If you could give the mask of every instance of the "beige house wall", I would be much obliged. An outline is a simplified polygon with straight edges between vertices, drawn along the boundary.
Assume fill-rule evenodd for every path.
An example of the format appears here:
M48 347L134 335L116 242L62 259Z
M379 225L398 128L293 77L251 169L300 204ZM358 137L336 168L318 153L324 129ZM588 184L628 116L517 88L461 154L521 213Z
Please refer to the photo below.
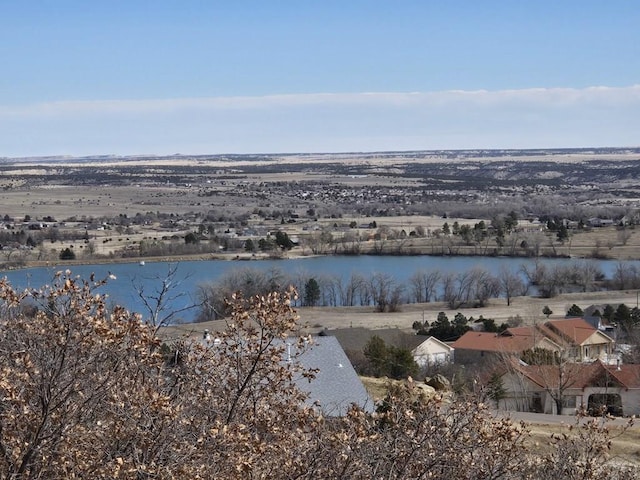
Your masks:
M430 365L449 363L453 362L453 348L433 338L429 338L414 349L413 353L414 359L418 365L422 367Z
M501 399L497 406L498 410L515 411L537 411L548 414L556 414L556 404L549 392L522 375L515 373L508 373L502 377L503 387L506 392L505 398ZM562 410L562 415L575 415L577 409L582 407L587 408L590 394L620 394L624 416L640 415L640 388L627 389L622 387L589 387L584 389L567 389L563 394L566 406Z

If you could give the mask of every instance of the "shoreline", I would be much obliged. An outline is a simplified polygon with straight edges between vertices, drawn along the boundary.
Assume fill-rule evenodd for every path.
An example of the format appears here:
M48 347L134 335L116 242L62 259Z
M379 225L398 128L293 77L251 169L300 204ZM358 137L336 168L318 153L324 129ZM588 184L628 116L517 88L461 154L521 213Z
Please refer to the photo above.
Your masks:
M186 261L244 261L249 262L265 260L283 260L329 256L340 256L344 257L363 256L373 257L382 256L415 257L421 256L436 257L449 257L453 258L468 257L515 258L526 259L566 259L604 261L636 261L640 259L610 257L575 257L563 255L550 256L546 255L536 257L517 255L491 255L469 254L452 254L446 255L429 253L381 254L360 253L356 255L344 254L306 254L302 252L290 251L286 255L278 256L260 253L249 254L231 253L202 254L167 256L133 257L100 257L53 261L49 260L27 260L21 265L0 266L1 271L11 271L27 269L58 266L59 267L83 265L99 265L137 263L178 263Z

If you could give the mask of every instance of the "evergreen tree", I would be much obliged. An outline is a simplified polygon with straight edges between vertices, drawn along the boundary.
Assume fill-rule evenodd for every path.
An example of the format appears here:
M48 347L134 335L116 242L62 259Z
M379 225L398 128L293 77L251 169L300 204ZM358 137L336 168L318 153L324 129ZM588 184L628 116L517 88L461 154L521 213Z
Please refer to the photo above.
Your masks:
M483 330L486 332L498 332L499 330L498 326L496 323L494 319L484 319L483 317L482 322L483 326Z
M377 377L385 375L387 370L387 358L388 354L387 347L383 339L377 335L373 335L365 345L363 349L364 354L372 368L372 374Z
M268 251L273 250L274 246L274 243L270 240L264 238L260 238L258 242L258 247L260 251L264 252Z
M68 247L61 251L61 252L59 256L60 260L73 260L77 257L76 256L73 250Z
M617 323L628 323L631 317L631 312L629 308L624 304L620 304L617 308L614 313L614 321Z
M199 242L198 238L195 233L191 232L189 232L189 233L185 235L184 240L185 240L185 244L195 244Z
M305 306L316 306L320 298L321 293L320 288L318 282L314 278L310 278L305 284L304 302Z
M467 318L462 314L460 312L456 314L453 323L449 321L448 317L444 312L440 312L436 320L432 324L427 333L442 341L453 341L457 339L470 329Z
M290 239L287 233L286 232L278 231L275 236L275 241L277 245L284 249L289 250L294 246L293 242Z
M447 316L444 312L439 312L436 320L432 323L430 328L428 334L440 340L447 340L447 338L451 332L451 324Z
M454 339L458 339L460 337L470 329L468 325L468 320L462 313L458 312L455 316L452 325L452 330L450 336L450 338Z
M504 222L505 229L509 232L513 231L516 228L518 224L518 217L516 211L512 211L505 217Z
M563 243L569 238L569 233L567 228L564 224L560 224L557 230L557 240Z
M602 318L606 319L607 321L612 322L614 321L614 317L615 311L613 307L609 304L607 304L604 309L602 314Z
M487 392L488 397L493 400L496 404L496 408L499 408L499 403L501 399L505 398L507 392L504 387L504 383L502 378L498 373L494 373L489 380L487 387L488 391Z
M584 314L583 310L578 306L574 303L568 310L566 314L567 317L582 317Z
M411 352L410 349L390 346L387 352L387 373L391 378L398 379L406 378L410 376L415 376L418 374L419 368L415 361Z

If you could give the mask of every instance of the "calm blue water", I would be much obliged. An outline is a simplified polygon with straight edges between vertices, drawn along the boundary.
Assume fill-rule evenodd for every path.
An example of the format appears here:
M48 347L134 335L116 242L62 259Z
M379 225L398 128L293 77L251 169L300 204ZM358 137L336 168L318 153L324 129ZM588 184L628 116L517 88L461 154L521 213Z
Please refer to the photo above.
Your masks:
M358 274L366 278L376 273L390 274L399 283L407 284L410 277L418 270L436 270L454 273L467 271L474 267L481 267L495 275L505 266L516 271L523 265L532 265L534 260L506 257L450 257L416 256L329 256L282 260L265 260L253 261L231 260L192 261L169 264L163 262L151 263L141 266L137 263L98 265L86 265L69 267L65 265L0 272L0 276L6 276L15 288L38 287L51 283L56 271L70 269L72 274L88 279L93 272L98 280L114 273L116 279L108 282L101 291L108 294L110 303L122 305L131 310L145 314L145 311L133 285L143 285L147 294L152 294L167 275L170 264L177 267L176 280L181 282L174 292L183 292L183 296L177 300L176 307L185 307L194 301L199 286L215 280L230 270L248 268L267 271L276 269L293 278L298 277L305 278L327 276L339 276L346 280L353 274ZM618 262L613 260L589 260L598 265L607 278L611 278ZM544 259L543 263L550 265L575 262L571 259ZM184 314L185 321L192 321L194 313Z

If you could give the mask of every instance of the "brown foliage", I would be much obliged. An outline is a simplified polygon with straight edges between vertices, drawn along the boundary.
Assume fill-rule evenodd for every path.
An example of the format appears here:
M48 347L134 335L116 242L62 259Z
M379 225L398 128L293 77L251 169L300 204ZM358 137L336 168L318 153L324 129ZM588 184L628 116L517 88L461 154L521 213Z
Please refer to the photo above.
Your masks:
M483 403L423 396L411 381L394 388L373 415L353 407L344 418L326 418L305 403L306 395L295 386L300 377L312 381L314 372L303 370L295 358L287 359L287 345L297 327L297 316L290 303L295 292L232 299L227 327L210 346L184 340L162 349L151 328L121 308L107 310L104 297L97 293L102 282L84 281L59 272L52 286L18 293L6 282L0 282L0 478L173 478L366 479L465 478L472 479L540 478L563 458L573 458L595 445L597 455L607 453L606 432L588 429L578 440L571 436L554 439L557 454L540 457L530 455L526 447L527 429L508 420L493 418ZM604 456L594 467L579 478L599 478L608 461ZM299 338L296 353L312 347L308 339ZM597 444L590 441L594 435L601 439Z

